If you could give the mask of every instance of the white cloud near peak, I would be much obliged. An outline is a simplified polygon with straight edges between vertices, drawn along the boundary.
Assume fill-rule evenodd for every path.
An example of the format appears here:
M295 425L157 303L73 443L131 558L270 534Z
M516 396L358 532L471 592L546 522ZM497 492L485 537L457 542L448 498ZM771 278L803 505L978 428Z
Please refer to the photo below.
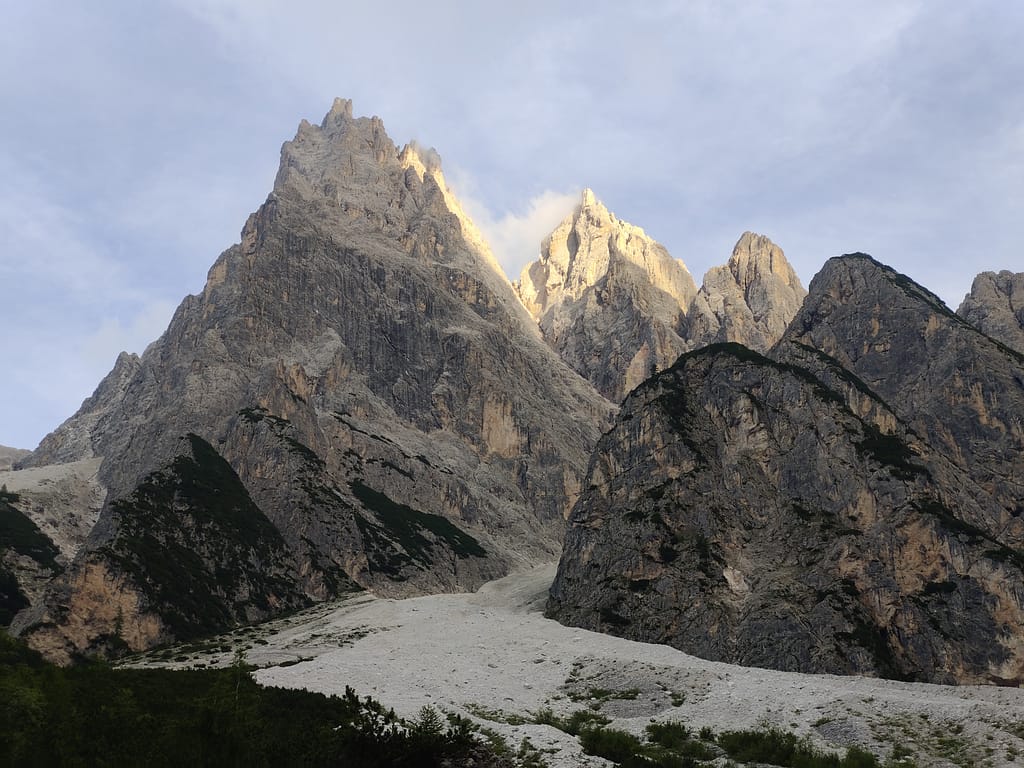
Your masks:
M467 192L459 194L459 184L452 185L460 203L484 236L494 255L510 280L515 281L528 263L538 258L542 241L579 205L581 193L546 190L533 197L517 210L497 213L490 210L472 194L472 185L463 180Z

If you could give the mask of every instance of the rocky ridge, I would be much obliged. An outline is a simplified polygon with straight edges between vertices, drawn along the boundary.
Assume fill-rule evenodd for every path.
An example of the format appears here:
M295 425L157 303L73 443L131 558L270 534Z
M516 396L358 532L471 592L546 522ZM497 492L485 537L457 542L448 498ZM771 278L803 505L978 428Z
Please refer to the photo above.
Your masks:
M303 121L294 139L284 145L274 190L242 230L241 241L216 259L202 294L185 298L164 334L139 358L123 356L93 397L21 464L27 468L97 456L107 501L87 545L20 627L31 643L55 658L125 646L134 650L185 632L256 618L229 606L249 602L268 613L359 586L392 595L473 588L488 579L555 554L590 451L612 408L549 350L444 182L435 153L393 145L378 118L353 118L350 102L338 100L319 126ZM186 592L183 574L150 568L144 555L153 545L198 551L195 572L205 573L220 559L216 552L180 538L179 512L189 531L230 529L239 512L269 521L254 542L226 536L238 572L221 591L195 591L195 602L175 611L164 597ZM205 521L194 487L197 474L229 485L236 501ZM277 576L260 580L269 563ZM121 606L115 616L101 606Z
M807 292L779 247L766 237L746 231L738 241L726 265L712 268L708 271L688 313L688 334L691 349L718 342L737 342L764 353L782 336L790 322L799 310Z
M575 210L543 241L540 257L525 267L515 286L521 301L538 323L544 339L564 360L607 398L616 403L653 372L668 367L683 353L717 341L738 341L762 352L778 340L806 293L780 248L765 237L748 232L741 237L726 265L709 270L699 291L685 265L638 227L618 219L587 189Z
M686 267L638 227L618 219L588 189L583 192L580 204L542 243L540 259L526 266L515 286L519 297L537 322L547 343L604 396L615 402L650 374L651 369L666 366L686 349L684 316L698 289Z
M867 674L940 682L1019 682L1024 680L1024 598L1019 591L1024 564L1013 460L1021 455L1012 414L1024 407L1024 360L957 318L928 291L866 256L831 259L814 280L802 309L767 358L739 344L719 344L690 353L632 393L592 458L585 490L574 510L548 608L562 622L649 642L665 643L706 658L794 671Z
M957 311L959 315L976 328L1019 352L1024 353L1024 273L1014 273L1005 270L998 272L982 272L973 281L971 290L965 297Z

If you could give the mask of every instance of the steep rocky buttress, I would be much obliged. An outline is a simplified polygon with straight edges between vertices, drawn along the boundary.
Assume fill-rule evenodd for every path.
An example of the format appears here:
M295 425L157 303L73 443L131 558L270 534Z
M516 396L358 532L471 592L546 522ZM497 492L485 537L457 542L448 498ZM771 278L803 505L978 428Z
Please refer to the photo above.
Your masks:
M1024 353L1024 273L1013 273L1005 270L998 273L992 272L981 273L975 278L970 292L966 295L957 312L966 321L988 335L1019 352Z
M86 546L18 626L31 643L59 659L103 649L140 648L175 637L247 621L358 586L389 594L470 589L515 567L554 557L591 448L613 409L541 342L531 320L444 182L436 155L411 146L399 151L377 118L353 118L350 102L338 100L320 126L303 121L294 139L284 145L274 191L243 228L241 241L216 259L202 294L185 298L165 334L138 359L125 355L90 400L22 465L30 468L97 455L107 502ZM231 504L208 506L218 494L230 496ZM173 566L192 552L186 571ZM182 554L153 560L153 551Z
M1024 360L969 326L918 285L861 254L830 260L813 282L800 314L767 358L739 344L718 344L690 353L632 393L592 458L584 492L573 511L548 613L566 623L646 641L666 643L707 658L796 671L878 675L936 682L1024 682L1024 552L1013 465L1019 469Z

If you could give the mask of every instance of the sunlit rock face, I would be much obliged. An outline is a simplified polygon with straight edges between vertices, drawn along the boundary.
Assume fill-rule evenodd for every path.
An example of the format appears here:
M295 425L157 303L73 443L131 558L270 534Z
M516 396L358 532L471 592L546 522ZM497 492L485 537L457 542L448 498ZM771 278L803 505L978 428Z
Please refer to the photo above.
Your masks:
M562 358L609 400L616 402L655 371L668 367L683 353L716 341L738 341L763 352L778 340L806 293L780 248L765 237L745 232L726 265L709 270L699 291L683 262L674 258L640 228L618 219L587 189L577 207L543 242L540 257L525 268L515 286L521 301L538 323L545 340Z
M582 496L572 512L564 550L549 602L549 614L567 623L643 641L665 643L707 658L795 671L877 675L940 682L1024 682L1024 545L1019 468L1024 449L1018 415L1024 411L1024 357L987 337L948 310L935 296L904 276L860 254L830 260L812 283L802 309L767 356L735 343L716 344L690 353L631 393L596 449Z
M563 359L610 400L617 402L655 369L666 366L687 349L685 330L686 311L698 291L684 263L674 258L640 228L618 219L587 189L575 210L543 242L539 259L525 267L515 287L523 303L538 323L545 340Z
M284 145L274 190L242 229L241 240L216 259L202 293L184 299L163 336L138 359L126 355L80 412L43 441L26 466L97 456L107 501L85 549L50 589L43 609L22 623L31 642L56 657L142 645L258 618L359 586L390 595L471 589L516 567L558 556L566 513L575 499L590 451L613 408L542 342L534 324L444 181L436 153L413 146L396 148L378 118L354 118L350 102L338 100L319 126L303 121L295 137ZM189 580L172 568L148 568L149 546L195 552L194 574L214 574L220 556L208 537L220 537L232 571L222 584L201 580L186 616L173 601ZM98 610L89 595L115 595L132 626Z
M726 264L708 271L689 311L688 336L692 349L718 342L737 342L764 353L780 338L799 309L807 293L780 247L764 236L746 232L741 236Z

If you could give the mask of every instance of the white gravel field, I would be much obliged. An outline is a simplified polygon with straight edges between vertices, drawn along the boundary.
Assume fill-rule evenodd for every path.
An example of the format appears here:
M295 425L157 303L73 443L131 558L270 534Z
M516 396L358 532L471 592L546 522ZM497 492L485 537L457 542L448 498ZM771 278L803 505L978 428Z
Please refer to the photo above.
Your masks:
M889 760L896 746L912 753L916 766L1024 766L1024 689L912 684L865 678L787 673L705 661L667 647L634 642L564 626L543 617L542 610L556 565L549 564L484 585L478 592L394 600L360 595L237 632L203 648L164 650L161 664L218 666L230 663L234 647L246 647L248 661L260 667L255 676L263 684L340 694L348 685L405 715L415 715L426 704L468 716L505 736L513 746L528 738L551 766L604 765L605 761L583 755L575 738L547 725L515 724L543 707L564 715L585 707L611 718L614 726L639 734L651 720L681 720L695 730L706 726L716 731L773 724L811 738L820 745L838 748L858 744Z

